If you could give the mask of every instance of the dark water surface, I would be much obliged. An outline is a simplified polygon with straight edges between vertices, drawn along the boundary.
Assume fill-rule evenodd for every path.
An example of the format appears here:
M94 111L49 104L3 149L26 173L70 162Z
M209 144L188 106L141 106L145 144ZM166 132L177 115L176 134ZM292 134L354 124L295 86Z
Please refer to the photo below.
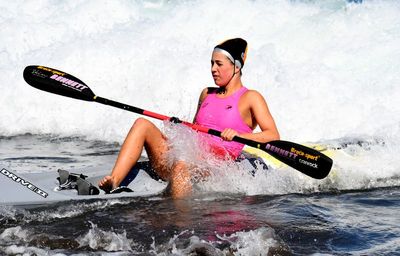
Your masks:
M173 200L167 196L66 202L29 208L0 206L0 254L18 255L69 255L74 254L105 255L321 255L400 255L400 187L388 187L349 191L341 191L305 194L265 195L247 195L223 193L203 193L184 200ZM61 165L76 168L83 168L92 164L105 164L114 161L119 148L118 144L86 140L79 137L62 138L50 135L29 135L2 137L0 141L0 166L21 172L38 171L46 168L51 171Z

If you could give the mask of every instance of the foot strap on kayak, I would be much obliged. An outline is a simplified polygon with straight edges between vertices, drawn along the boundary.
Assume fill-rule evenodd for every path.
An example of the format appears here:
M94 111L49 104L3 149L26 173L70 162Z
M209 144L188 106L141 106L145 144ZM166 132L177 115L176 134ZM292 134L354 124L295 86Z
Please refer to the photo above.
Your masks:
M87 176L82 174L69 173L69 172L65 170L60 169L58 170L59 176L57 179L59 182L59 186L55 189L59 191L61 190L74 189L78 190L78 195L97 195L100 193L99 189L86 180Z

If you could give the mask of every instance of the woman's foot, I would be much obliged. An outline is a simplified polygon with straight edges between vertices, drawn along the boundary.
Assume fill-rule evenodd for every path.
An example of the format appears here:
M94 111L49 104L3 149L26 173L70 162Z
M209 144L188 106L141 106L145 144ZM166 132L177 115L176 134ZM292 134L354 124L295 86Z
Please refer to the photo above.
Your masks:
M115 186L113 177L111 176L106 176L101 180L100 180L98 184L100 189L101 189L107 193L110 193L111 190L115 189L116 186Z

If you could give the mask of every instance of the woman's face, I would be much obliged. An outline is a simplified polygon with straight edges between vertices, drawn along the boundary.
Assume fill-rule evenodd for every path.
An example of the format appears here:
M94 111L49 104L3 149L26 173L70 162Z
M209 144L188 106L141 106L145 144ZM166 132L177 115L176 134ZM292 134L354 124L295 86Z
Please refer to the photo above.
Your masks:
M213 52L211 62L211 71L215 84L219 86L224 86L228 84L234 74L235 70L235 68L233 64L223 53L219 52Z

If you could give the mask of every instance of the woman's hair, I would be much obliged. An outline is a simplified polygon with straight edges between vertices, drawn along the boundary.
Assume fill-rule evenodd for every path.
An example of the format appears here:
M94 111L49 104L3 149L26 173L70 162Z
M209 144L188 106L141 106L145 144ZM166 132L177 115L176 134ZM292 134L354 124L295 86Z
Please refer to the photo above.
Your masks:
M244 39L240 38L234 38L225 41L215 46L214 51L220 52L224 54L231 62L241 70L244 65L246 59L247 51L247 43Z

